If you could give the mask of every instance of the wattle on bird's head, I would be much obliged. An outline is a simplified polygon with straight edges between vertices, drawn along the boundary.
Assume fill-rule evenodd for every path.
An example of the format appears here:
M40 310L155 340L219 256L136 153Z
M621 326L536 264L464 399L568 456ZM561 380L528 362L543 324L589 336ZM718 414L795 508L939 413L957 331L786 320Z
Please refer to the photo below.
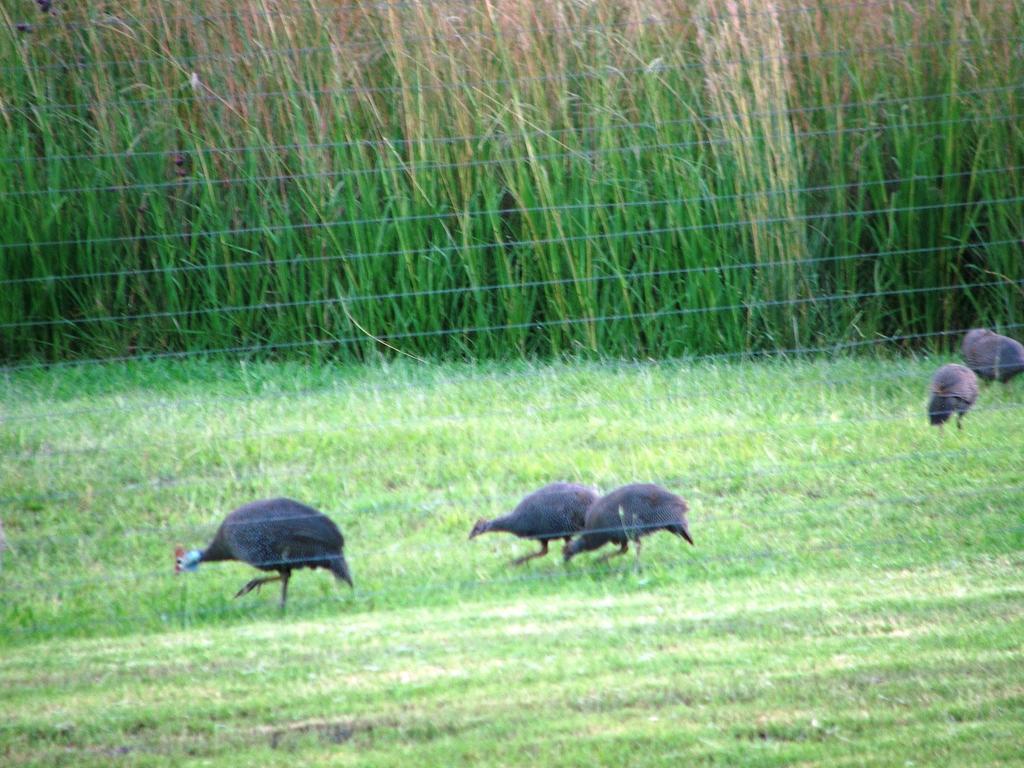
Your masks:
M187 552L181 547L177 547L175 552L176 558L176 563L175 572L193 572L197 571L202 554L201 550L192 550Z

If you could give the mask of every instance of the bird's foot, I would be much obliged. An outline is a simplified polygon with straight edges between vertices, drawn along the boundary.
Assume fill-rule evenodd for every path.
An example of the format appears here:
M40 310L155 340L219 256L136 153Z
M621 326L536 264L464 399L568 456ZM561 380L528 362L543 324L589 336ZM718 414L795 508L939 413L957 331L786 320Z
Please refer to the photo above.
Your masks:
M519 566L533 559L545 556L548 552L548 544L546 540L541 543L541 549L538 551L518 558L509 562L511 566Z
M248 593L254 589L259 589L263 581L254 579L246 584L236 593L234 597L238 598Z
M273 577L269 578L259 578L253 579L246 584L236 593L235 598L241 597L254 589L258 591L263 584L272 581L276 581L280 579L280 577Z

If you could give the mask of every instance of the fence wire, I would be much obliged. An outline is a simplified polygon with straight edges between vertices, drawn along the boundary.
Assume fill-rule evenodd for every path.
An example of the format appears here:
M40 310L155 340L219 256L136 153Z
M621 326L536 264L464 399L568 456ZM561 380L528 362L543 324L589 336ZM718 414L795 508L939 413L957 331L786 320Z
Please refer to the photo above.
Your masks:
M39 129L52 119L85 125L98 110L143 115L200 104L222 107L385 97L420 99L427 94L500 93L551 81L578 100L583 82L618 88L708 64L677 59L614 69L601 62L551 73L480 80L452 68L445 80L275 89L255 81L227 95L204 86L204 69L377 49L383 41L357 39L307 46L287 34L279 47L197 48L187 55L136 46L136 55L54 63L50 51L22 46L0 72L34 86L15 99L0 97L0 116L27 140L0 159L6 177L33 180L0 193L0 249L0 339L74 340L109 330L111 339L56 359L0 357L0 516L0 647L61 649L74 640L302 620L326 626L397 610L544 599L561 611L599 594L605 610L639 591L734 588L736 578L779 589L782 575L855 574L847 599L883 594L877 586L902 571L970 575L997 558L1020 558L1024 545L1020 381L982 386L961 430L930 428L925 407L935 369L955 360L963 334L985 323L1020 338L1024 276L1011 257L1024 246L1019 183L994 184L1024 172L1016 147L988 147L992 135L1019 136L1021 81L1014 75L940 83L940 90L910 94L860 81L811 105L729 111L695 103L661 121L625 107L548 125L530 115L512 135L483 125L435 126L429 135L317 133L277 136L248 131L218 145L180 130L173 148L150 149L147 127L130 132L133 145L48 142ZM314 504L341 527L356 588L326 589L327 574L297 574L287 612L277 612L274 593L230 601L245 568L204 565L198 574L174 574L174 547L206 547L229 509L279 495ZM536 543L504 534L466 540L474 520L507 514L540 479L579 482L605 493L624 483L653 481L686 499L694 547L633 525L588 529L590 534L625 532L632 553L598 565L613 545L563 564L559 549L517 571L508 560L536 552ZM714 352L650 361L638 342L635 359L518 360L513 365L391 360L356 368L335 363L351 349L390 349L442 336L473 350L472 340L493 333L617 328L716 328L724 314L754 319L776 311L794 326ZM614 197L535 195L522 205L494 199L475 208L405 205L400 190L387 206L300 206L260 219L202 216L202 208L241 189L338 190L365 178L484 177L511 167L570 172L576 164L608 168ZM886 142L885 170L748 184L700 167L701 183L678 195L617 168L618 157L671 158L771 148L752 120L784 121L786 142ZM289 9L279 4L209 13L58 12L33 23L63 35L141 34L150 24L277 25L294 16L321 21L348 13L401 15L463 5L467 13L495 14L493 5L369 0ZM845 68L857 57L956 49L971 61L990 46L1020 47L1020 34L967 37L958 15L943 32L885 45L745 54L714 62L723 68L794 63ZM558 317L528 306L523 314L445 313L431 320L360 325L350 308L423 306L431 298L493 305L503 294L560 296L615 288L627 298L592 310L566 302ZM654 238L711 233L779 233L771 246L717 264L684 254L657 262L640 253L624 268L601 252ZM288 749L286 728L218 724L187 747L179 734L130 737L120 755L173 759L259 743ZM211 337L209 345L118 341L168 326L186 335L205 321L340 314L351 324L313 321L314 332L291 339L261 330ZM396 270L472 254L484 263L496 250L528 257L578 249L587 267L507 274L452 267L444 279L402 282ZM163 196L189 212L159 227L60 221L99 196L112 207ZM216 286L314 267L354 278L296 296L270 283L223 298ZM87 67L93 72L138 68L138 85L72 102L56 78ZM611 36L638 29L665 30L680 19L666 13L547 30ZM819 277L795 293L728 289L730 278L764 287L786 270ZM441 37L480 47L540 23L539 15L495 32L445 30ZM710 612L713 631L753 633L778 618ZM769 16L894 7L887 1L772 7ZM212 287L205 303L150 300L152 290L203 282ZM16 725L0 724L0 753L24 762L15 741L36 739L20 714ZM146 82L163 65L199 77L193 93ZM178 178L134 176L131 162L180 158ZM0 668L0 683L22 675L30 690L54 684L20 660ZM198 660L187 671L250 674L248 659ZM995 125L970 153L926 144ZM996 662L980 653L946 674L951 680L987 674ZM795 226L816 245L787 259L783 231ZM287 554L252 557L249 565L269 571L304 564ZM680 295L701 277L727 285L714 299ZM278 677L294 663L284 643L259 671ZM97 754L53 739L42 746L64 760ZM654 636L689 620L669 615L636 630ZM396 271L394 281L361 280L352 265ZM374 155L364 167L338 167L344 149ZM845 319L839 332L796 327L821 317ZM509 216L544 219L550 226L501 229ZM811 130L802 117L836 114L831 128ZM421 225L441 233L422 237L383 234ZM677 142L662 131L691 126L697 139ZM853 289L829 279L830 271L857 273ZM747 126L739 137L713 133L728 121ZM830 680L823 674L806 682L825 699ZM435 162L423 148L464 148ZM832 200L779 212L776 202ZM627 211L631 226L593 225ZM322 164L288 172L303 152ZM581 535L575 527L547 531L552 540ZM997 111L970 111L971 99L1003 106ZM935 232L905 232L920 215ZM756 14L742 9L723 17L736 24ZM709 214L704 219L673 215L682 207ZM824 612L827 598L808 596L806 605ZM81 674L69 660L61 672L68 681ZM901 154L901 137L924 148ZM917 164L932 148L944 161ZM446 637L422 640L440 653ZM883 320L863 322L875 305Z
M564 152L501 157L460 162L419 164L405 163L398 165L298 174L256 175L234 177L192 176L180 178L174 181L0 192L0 199L52 195L60 196L77 194L118 193L171 189L182 192L191 188L221 188L239 184L343 178L353 176L496 167L540 161L544 162L571 159L590 161L610 154L632 154L643 151L660 151L694 147L736 144L733 139L702 139L692 141L630 145L601 149L571 149ZM1020 166L1007 168L988 168L928 176L856 181L847 183L724 195L710 195L698 199L708 201L742 199L756 195L768 197L783 195L803 194L931 179L984 175L996 172L1017 172ZM694 198L676 198L662 200L606 203L570 204L447 212L392 217L390 221L395 224L412 221L422 221L456 215L473 218L518 213L533 213L587 208L624 207L684 203ZM963 116L953 119L900 124L892 127L862 126L831 130L793 132L794 139L865 133L879 134L891 129L905 130L953 125L967 125L983 121L989 124L1018 121L1024 114L1000 114L989 116ZM328 225L363 224L361 220L339 220ZM764 136L750 136L744 142L766 141Z
M149 353L101 358L88 358L56 363L28 363L0 367L0 372L13 372L35 369L106 364L140 359L153 360L178 360L188 358L207 358L211 356L334 347L371 342L383 343L443 336L461 336L498 331L537 329L603 324L618 321L680 317L773 308L802 306L896 296L932 294L1011 286L1024 290L1024 279L1011 280L1004 277L1000 279L952 286L940 286L803 297L804 298L753 301L710 307L689 307L591 316L569 317L534 322L504 323L391 333L373 333L365 331L359 335L242 345L221 348ZM819 351L834 352L880 343L879 338L852 342L841 342L821 347L805 347L805 353ZM346 299L325 299L309 302L316 305L345 303ZM928 335L950 335L948 331L931 334L903 335L912 338L922 338ZM627 275L604 278L626 280ZM783 220L774 218L760 223ZM749 352L736 354L745 357ZM1013 200L1024 201L1023 197Z
M187 310L36 320L25 320L0 324L0 329L107 323L125 323L161 319L178 319L213 314L228 314L240 312L260 312L272 310L332 306L341 304L459 294L495 293L501 291L521 291L526 289L597 284L610 281L625 282L703 273L751 270L765 270L841 262L868 258L877 259L886 254L867 253L828 257L769 261L645 271L616 272L600 275L437 289L345 296L297 301L206 307ZM844 298L852 299L890 295L884 292L852 293L816 296L807 300L826 302ZM1005 278L1000 280L954 286L959 290L1014 284L1020 282ZM964 248L963 244L915 249L909 252L937 252ZM792 304L798 300L787 300L770 303L743 303L745 309ZM922 289L900 289L901 295L938 290L950 290L949 286L936 286ZM740 305L725 305L711 308L701 308L700 312L733 311ZM970 244L974 248L1016 242L1012 240ZM594 322L603 322L608 317L595 317ZM630 317L640 317L640 313L633 313ZM897 255L904 255L908 251L899 251Z

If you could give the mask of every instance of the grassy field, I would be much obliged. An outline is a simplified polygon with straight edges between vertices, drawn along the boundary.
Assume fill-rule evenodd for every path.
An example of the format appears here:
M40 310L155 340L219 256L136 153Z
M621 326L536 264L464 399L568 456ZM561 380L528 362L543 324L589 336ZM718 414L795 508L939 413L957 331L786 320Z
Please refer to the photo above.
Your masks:
M495 764L1020 765L1024 618L1020 384L985 388L963 431L926 426L925 385L938 360L864 360L733 363L301 366L296 364L152 363L9 373L0 400L0 510L11 546L0 572L0 756L6 765ZM565 567L556 554L514 570L506 562L534 545L498 535L465 540L475 519L508 510L524 493L554 479L582 480L605 489L637 479L659 481L690 500L694 549L663 533L647 540L640 569L630 556L603 565L584 555ZM351 592L321 572L301 572L293 579L287 616L276 610L276 588L232 600L251 568L216 563L184 577L172 574L173 547L203 545L224 513L249 499L286 494L319 506L342 526L357 588Z

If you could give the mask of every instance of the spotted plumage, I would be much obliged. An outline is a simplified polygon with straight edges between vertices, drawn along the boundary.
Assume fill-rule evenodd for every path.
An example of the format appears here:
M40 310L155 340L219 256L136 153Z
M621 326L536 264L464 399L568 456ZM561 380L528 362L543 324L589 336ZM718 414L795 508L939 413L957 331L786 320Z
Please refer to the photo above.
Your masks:
M1014 339L995 333L991 329L971 329L962 340L961 353L968 367L979 377L988 381L995 380L1006 383L1024 370L1024 345Z
M284 497L252 502L236 509L227 515L207 548L186 553L179 550L177 558L177 570L193 571L200 563L230 560L242 561L264 571L277 571L278 576L252 579L237 593L238 597L265 583L278 580L282 581L281 608L286 604L288 581L293 570L304 568L325 568L352 587L352 579L343 554L344 538L335 523L320 512L299 502Z
M586 510L599 496L593 489L578 484L557 482L548 485L526 496L511 513L491 520L482 519L477 521L469 535L470 539L487 532L508 532L521 538L538 540L541 545L540 551L515 559L512 564L519 565L531 559L547 555L549 541L561 538L568 543L572 535L583 528Z
M626 553L630 539L634 541L639 552L641 537L663 529L673 533L693 544L687 521L687 504L682 498L655 484L632 484L618 488L595 502L587 512L584 530L563 550L566 562L579 553L594 550L608 543L618 544L620 549L602 559Z
M974 404L978 396L978 384L976 375L967 367L957 364L947 364L937 370L930 383L930 397L928 405L929 420L932 425L942 426L955 412L958 428L962 428L961 419Z

